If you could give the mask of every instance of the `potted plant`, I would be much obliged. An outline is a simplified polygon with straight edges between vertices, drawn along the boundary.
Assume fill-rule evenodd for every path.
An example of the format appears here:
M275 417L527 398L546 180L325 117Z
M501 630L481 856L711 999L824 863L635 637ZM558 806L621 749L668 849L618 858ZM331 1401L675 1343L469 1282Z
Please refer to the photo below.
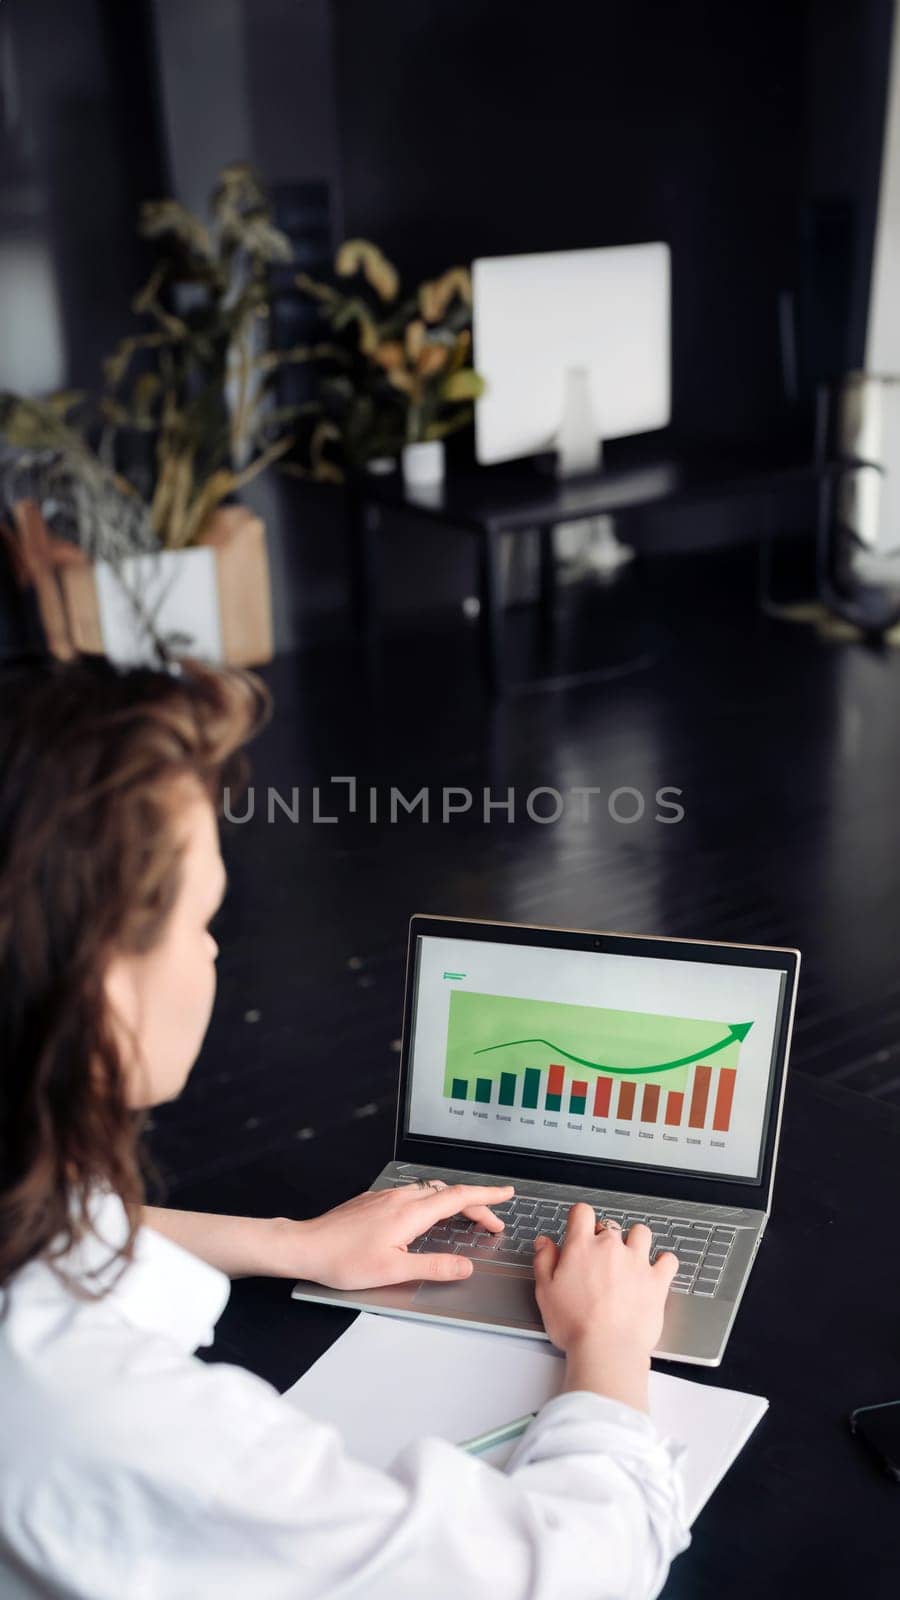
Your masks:
M2 503L10 512L10 525L0 524L0 534L21 587L34 590L38 615L51 652L66 658L83 645L71 623L63 593L70 568L89 582L93 562L109 564L127 586L125 563L129 558L153 553L160 547L150 525L149 508L129 483L98 455L90 441L91 409L83 394L60 393L45 400L32 400L6 393L0 395ZM141 594L135 591L130 597L136 616L142 607ZM154 633L153 616L147 618L147 630ZM77 594L77 582L68 597ZM159 654L166 653L161 640Z
M435 483L443 477L443 440L472 420L474 400L483 392L483 382L471 364L471 276L465 267L456 267L420 285L412 294L404 293L397 270L378 247L365 239L352 239L340 246L335 261L336 283L321 283L302 273L296 280L299 287L317 301L333 337L320 373L320 397L310 439L309 469L315 477L340 477L342 468L364 466L387 456L401 454L406 480L413 484ZM343 355L343 365L333 369L334 352Z
M142 325L122 340L104 365L105 391L94 401L65 395L43 402L0 396L0 431L16 453L15 473L31 480L57 537L79 548L86 560L65 561L57 573L75 646L103 650L121 659L153 659L178 650L250 664L271 656L271 613L264 525L236 500L237 492L289 451L300 409L274 405L270 387L281 364L339 352L268 349L269 266L291 259L290 241L274 227L261 184L249 165L237 164L224 168L212 193L210 226L172 199L144 205L139 231L159 245L160 257L132 305ZM6 500L20 504L28 497L7 491Z

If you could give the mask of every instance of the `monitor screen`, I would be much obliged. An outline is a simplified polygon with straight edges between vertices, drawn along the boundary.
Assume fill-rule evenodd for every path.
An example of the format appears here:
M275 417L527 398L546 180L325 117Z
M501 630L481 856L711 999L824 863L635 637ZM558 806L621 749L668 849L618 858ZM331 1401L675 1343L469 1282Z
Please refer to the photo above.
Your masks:
M474 361L485 385L476 405L476 455L483 465L517 458L559 447L572 397L572 373L579 373L577 415L596 442L642 433L667 426L671 418L671 263L668 243L658 242L481 258L472 263Z
M780 968L701 960L574 950L421 935L417 939L404 1128L410 1135L580 1161L605 1162L753 1183L760 1181L765 1134L771 1109L776 1044L787 982Z

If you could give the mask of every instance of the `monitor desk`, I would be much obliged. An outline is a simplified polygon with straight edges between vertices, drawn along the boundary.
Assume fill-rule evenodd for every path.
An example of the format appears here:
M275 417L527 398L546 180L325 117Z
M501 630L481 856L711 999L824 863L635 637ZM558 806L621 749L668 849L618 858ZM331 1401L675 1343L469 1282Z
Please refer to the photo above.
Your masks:
M559 481L548 466L529 461L456 471L451 467L443 484L416 489L406 488L400 470L381 476L362 472L353 478L349 524L351 596L356 635L371 655L377 641L382 540L387 512L417 517L424 526L475 536L479 577L481 660L485 686L492 696L504 692L501 546L503 535L520 535L537 528L540 542L540 626L544 662L550 660L557 612L557 592L552 530L556 525L605 514L613 515L625 541L641 552L671 548L663 531L645 526L635 514L752 496L762 497L761 550L767 551L773 531L771 512L777 495L790 485L822 486L832 475L820 452L777 443L726 445L720 442L679 441L667 430L661 434L610 441L604 449L604 471L591 476Z
M799 1600L895 1600L900 1590L900 1486L879 1473L847 1430L846 1415L854 1406L900 1397L900 1275L894 1218L900 1197L900 1110L797 1073L788 1081L780 1161L775 1183L774 1212L720 1369L664 1365L679 1376L765 1395L771 1408L694 1526L692 1546L675 1564L664 1591L665 1600ZM291 1301L286 1282L250 1279L236 1282L210 1358L241 1362L284 1390L348 1327L355 1313ZM171 1195L171 1203L259 1215L311 1215L366 1188L389 1152L371 1149L355 1129L352 1141L329 1152L329 1193L311 1193L299 1152L211 1181L203 1194Z

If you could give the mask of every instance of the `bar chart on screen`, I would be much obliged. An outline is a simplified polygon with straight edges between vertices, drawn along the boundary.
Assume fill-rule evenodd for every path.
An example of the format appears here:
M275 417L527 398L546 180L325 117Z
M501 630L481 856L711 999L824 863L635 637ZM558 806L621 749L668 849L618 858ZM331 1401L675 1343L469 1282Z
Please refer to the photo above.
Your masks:
M492 1109L504 1121L513 1110L564 1119L569 1128L580 1118L586 1128L599 1133L611 1124L641 1129L725 1136L730 1130L742 1044L754 1023L743 1019L732 1023L461 991L451 997L443 1094L449 1101Z

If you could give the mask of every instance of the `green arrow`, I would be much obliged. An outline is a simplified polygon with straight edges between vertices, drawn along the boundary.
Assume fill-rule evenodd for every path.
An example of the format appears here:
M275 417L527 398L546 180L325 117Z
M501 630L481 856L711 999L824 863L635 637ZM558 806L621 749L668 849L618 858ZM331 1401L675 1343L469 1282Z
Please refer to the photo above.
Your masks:
M669 1071L691 1064L729 1047L734 1041L742 1041L753 1026L752 1022L730 1025L726 1036L712 1045L678 1059L649 1066L629 1069L609 1066L586 1059L572 1053L544 1038L532 1038L507 1041L472 1052L478 1055L499 1049L534 1043L541 1043L554 1052L579 1065L618 1075L636 1076Z

